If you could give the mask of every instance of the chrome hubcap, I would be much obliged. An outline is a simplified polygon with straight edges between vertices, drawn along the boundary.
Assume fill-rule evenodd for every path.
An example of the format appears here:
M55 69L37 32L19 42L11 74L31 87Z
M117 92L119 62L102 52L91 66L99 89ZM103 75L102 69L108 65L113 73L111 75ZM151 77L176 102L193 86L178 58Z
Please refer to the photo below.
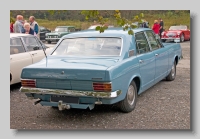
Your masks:
M131 84L128 89L127 98L129 104L132 105L133 105L133 104L135 100L135 91L133 86Z
M184 41L184 37L185 36L181 35L181 41Z
M174 65L172 67L171 74L174 79L175 74L175 70Z

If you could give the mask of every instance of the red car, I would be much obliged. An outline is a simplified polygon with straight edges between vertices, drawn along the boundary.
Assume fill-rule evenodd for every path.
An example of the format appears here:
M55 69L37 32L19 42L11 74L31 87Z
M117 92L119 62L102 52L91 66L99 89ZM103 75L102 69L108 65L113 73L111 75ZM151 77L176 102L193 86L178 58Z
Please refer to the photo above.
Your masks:
M178 26L170 26L169 30L167 31L162 32L161 36L161 40L164 42L167 40L171 40L175 42L184 42L186 40L190 40L190 31L187 27L186 25L180 25Z

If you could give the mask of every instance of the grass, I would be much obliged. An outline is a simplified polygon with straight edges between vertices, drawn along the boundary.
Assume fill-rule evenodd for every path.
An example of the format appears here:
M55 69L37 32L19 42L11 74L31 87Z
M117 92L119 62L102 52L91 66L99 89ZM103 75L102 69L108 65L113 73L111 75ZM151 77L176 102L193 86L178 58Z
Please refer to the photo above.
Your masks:
M190 14L187 14L185 13L180 15L172 14L155 14L153 15L147 14L146 13L144 18L149 22L150 27L152 27L155 19L158 19L160 17L163 19L164 23L164 27L167 31L168 30L170 26L175 25L187 25L189 29L190 27ZM70 26L75 26L77 28L83 29L87 29L89 26L93 24L93 22L84 21L84 22L79 21L59 20L55 20L41 19L37 19L37 23L38 22L40 26L43 26L52 30L54 30L56 26L65 26L63 25ZM117 26L115 21L112 18L108 23L113 25L116 26Z

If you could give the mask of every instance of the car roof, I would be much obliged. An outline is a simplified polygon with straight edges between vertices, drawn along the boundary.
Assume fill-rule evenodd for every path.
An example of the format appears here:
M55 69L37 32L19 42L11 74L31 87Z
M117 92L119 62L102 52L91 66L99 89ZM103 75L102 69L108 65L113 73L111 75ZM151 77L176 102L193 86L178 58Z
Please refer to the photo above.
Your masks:
M104 31L104 33L99 33L99 31L97 31L94 29L89 29L76 32L66 35L65 34L66 39L68 37L88 36L92 35L93 36L105 36L110 35L114 37L114 36L127 35L128 35L128 31L126 30L125 32L122 27L116 28L118 27L112 27L114 28L109 28ZM149 28L135 28L137 29L133 29L134 34L135 33L147 30L152 30Z
M10 38L15 37L28 36L32 36L30 34L18 33L10 33Z

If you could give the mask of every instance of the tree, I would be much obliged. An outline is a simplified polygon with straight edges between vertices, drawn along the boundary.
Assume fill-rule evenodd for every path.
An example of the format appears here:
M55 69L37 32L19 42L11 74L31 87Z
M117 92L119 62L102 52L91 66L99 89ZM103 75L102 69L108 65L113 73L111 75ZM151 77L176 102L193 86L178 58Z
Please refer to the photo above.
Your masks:
M134 33L132 29L137 28L137 26L132 24L135 20L135 22L138 21L136 22L142 23L142 19L140 19L144 17L144 14L142 13L140 13L139 17L138 15L134 16L132 20L128 20L127 18L121 16L121 14L120 10L108 11L107 11L104 13L103 13L98 10L83 10L82 9L81 14L84 15L86 20L93 19L99 23L100 25L96 27L96 30L100 32L101 33L103 33L108 27L105 25L106 23L109 19L105 17L109 17L111 18L113 17L116 21L118 26L123 27L124 32L126 30L128 30L128 35L133 35ZM56 12L57 13L59 12L54 10L49 10L49 14L50 12L53 16ZM66 12L66 10L62 10L58 13ZM130 14L129 12L128 14Z

